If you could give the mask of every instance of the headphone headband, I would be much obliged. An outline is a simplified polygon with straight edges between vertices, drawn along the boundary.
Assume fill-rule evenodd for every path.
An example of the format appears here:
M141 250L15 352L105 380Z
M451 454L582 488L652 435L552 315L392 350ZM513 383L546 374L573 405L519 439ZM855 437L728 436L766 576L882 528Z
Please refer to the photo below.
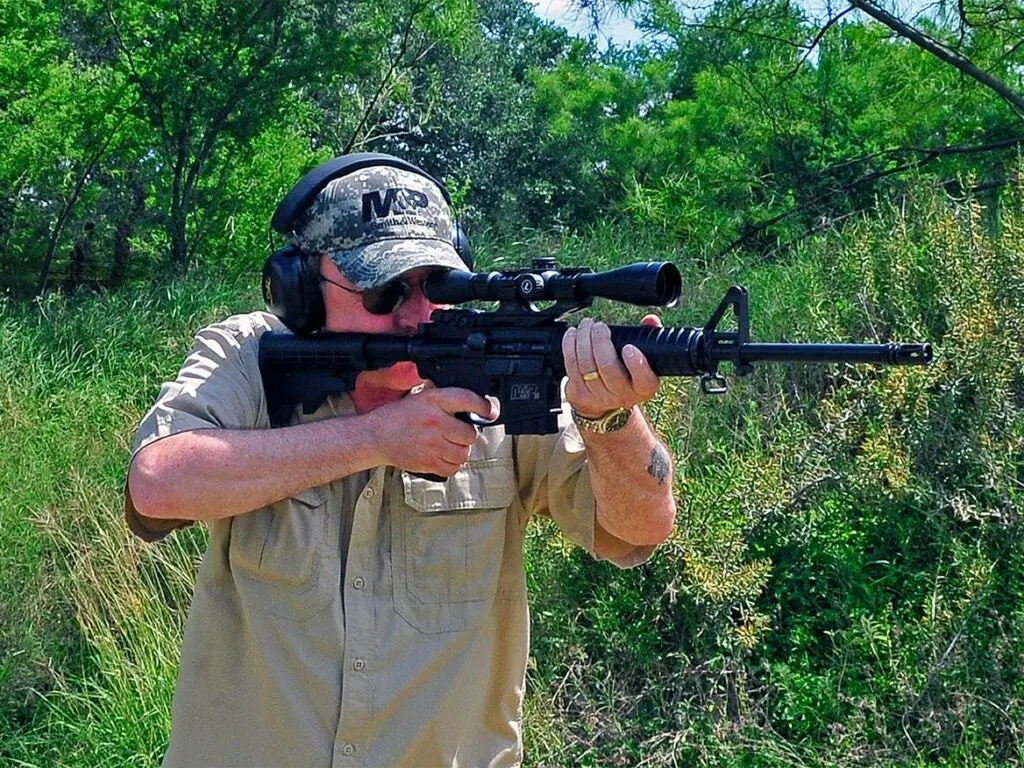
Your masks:
M452 203L449 193L441 182L408 161L390 155L379 153L355 153L324 162L306 174L293 188L279 204L272 218L271 224L274 230L284 235L291 234L296 220L312 203L315 198L332 180L369 167L378 166L392 167L410 172L427 179L436 185L442 193L450 208Z

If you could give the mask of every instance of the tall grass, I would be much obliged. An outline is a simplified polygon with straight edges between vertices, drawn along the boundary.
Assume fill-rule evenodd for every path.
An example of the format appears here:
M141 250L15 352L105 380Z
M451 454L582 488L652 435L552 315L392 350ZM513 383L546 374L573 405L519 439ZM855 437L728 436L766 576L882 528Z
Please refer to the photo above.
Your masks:
M762 264L684 254L656 235L605 224L585 236L528 236L520 243L478 242L478 259L486 266L518 265L556 245L561 263L607 268L637 260L672 259L684 270L686 302L663 315L668 325L703 324L731 282L750 286L753 333L760 340L931 340L938 358L930 370L763 365L721 398L703 397L689 381L667 380L647 411L677 455L679 524L669 543L646 565L624 573L572 550L546 525L532 529L527 552L534 626L525 724L530 765L716 765L759 766L988 765L1024 761L1024 572L1020 472L1024 436L1024 307L1024 223L1019 196L1007 201L998 234L986 231L978 205L925 194L806 244L782 262ZM0 710L0 763L37 766L155 765L164 748L183 620L204 535L194 527L152 547L130 539L122 520L122 487L134 429L164 379L174 375L195 330L214 318L259 306L255 281L217 282L198 274L185 283L145 286L119 296L50 298L37 308L0 304ZM644 311L599 303L591 312L617 322L635 322Z
M153 765L165 745L182 623L190 596L195 562L203 550L202 533L193 530L161 547L146 547L131 539L123 522L122 486L134 430L163 380L173 375L197 328L217 317L252 306L257 291L248 284L208 284L200 277L188 284L154 285L125 294L67 299L55 294L35 308L0 304L0 354L7 363L0 372L0 452L0 646L0 759L21 765Z

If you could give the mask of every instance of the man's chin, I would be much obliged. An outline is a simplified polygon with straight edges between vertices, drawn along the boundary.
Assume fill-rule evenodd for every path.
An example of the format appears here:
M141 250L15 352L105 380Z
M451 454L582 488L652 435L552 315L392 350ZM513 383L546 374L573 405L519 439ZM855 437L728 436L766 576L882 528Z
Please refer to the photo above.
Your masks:
M401 362L395 364L387 369L388 376L387 377L389 386L395 389L408 390L413 388L422 384L423 380L419 374L416 364L411 362Z

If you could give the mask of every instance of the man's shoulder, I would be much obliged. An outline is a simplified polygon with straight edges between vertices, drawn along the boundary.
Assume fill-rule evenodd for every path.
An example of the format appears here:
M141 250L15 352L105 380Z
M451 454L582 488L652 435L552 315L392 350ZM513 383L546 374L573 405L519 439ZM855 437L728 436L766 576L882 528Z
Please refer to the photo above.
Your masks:
M288 330L277 316L265 311L254 311L230 316L222 320L212 323L198 332L202 333L211 329L228 333L241 339L250 338L258 339L264 332L280 332Z
M288 330L278 318L270 313L260 311L233 315L205 326L195 333L191 351L183 365L192 375L196 365L211 372L240 369L246 371L246 376L252 377L258 369L259 341L264 333Z
M236 314L208 325L196 332L195 337L198 345L223 358L228 349L254 351L258 348L259 339L264 333L288 331L283 323L273 314L261 310L248 313Z

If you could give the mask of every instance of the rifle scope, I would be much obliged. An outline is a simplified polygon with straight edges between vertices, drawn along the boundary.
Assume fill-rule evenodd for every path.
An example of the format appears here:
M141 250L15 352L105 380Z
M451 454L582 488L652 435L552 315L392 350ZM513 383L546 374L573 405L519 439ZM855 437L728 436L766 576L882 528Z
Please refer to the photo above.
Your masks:
M457 304L473 300L515 302L519 303L550 300L586 304L597 297L643 306L673 307L680 298L682 287L681 274L672 262L650 262L634 264L603 272L593 272L588 268L558 269L552 259L535 259L533 269L522 269L503 272L477 273L455 270L431 274L424 283L424 291L429 299L436 304Z

